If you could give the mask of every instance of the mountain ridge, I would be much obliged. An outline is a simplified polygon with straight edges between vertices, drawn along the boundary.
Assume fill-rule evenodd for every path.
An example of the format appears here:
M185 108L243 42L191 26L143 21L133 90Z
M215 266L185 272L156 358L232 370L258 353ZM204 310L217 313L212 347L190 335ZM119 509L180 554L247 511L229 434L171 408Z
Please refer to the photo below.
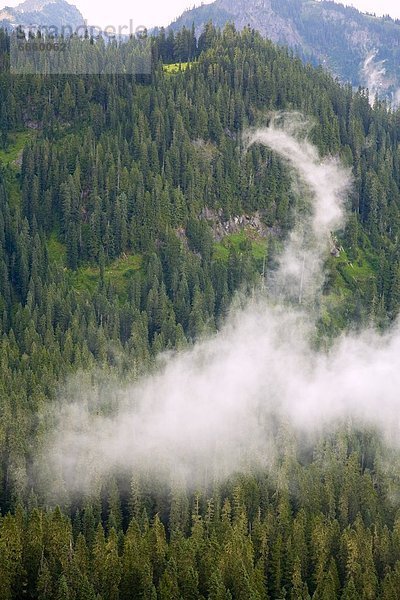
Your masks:
M249 26L274 42L295 49L300 56L316 64L321 64L327 68L343 82L350 82L354 87L362 86L369 87L371 93L394 98L400 86L400 21L385 17L377 17L329 0L243 0L216 0L215 2L186 11L168 27L175 30L194 25L198 35L202 32L207 22L212 21L215 26L223 28L228 22L234 23L237 29L241 30Z
M26 0L13 8L7 6L0 10L0 26L10 29L14 29L19 26L26 27L54 27L58 29L68 26L73 30L84 24L85 20L78 8L64 0Z

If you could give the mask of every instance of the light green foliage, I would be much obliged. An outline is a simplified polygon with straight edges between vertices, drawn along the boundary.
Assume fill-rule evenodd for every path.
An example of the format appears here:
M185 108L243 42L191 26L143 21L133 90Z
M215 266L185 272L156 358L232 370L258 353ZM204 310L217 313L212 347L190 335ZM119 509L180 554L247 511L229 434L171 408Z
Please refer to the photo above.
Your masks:
M267 253L267 248L268 244L267 240L255 235L254 232L248 232L244 230L242 232L227 235L222 241L214 244L214 255L216 259L227 262L229 258L229 253L232 249L239 254L249 252L259 267L263 261Z
M126 297L127 286L130 279L136 275L140 271L142 264L142 257L139 255L125 255L106 266L104 272L104 283L111 283L120 297ZM100 282L100 268L95 266L82 266L71 274L71 286L79 292L83 291L87 291L91 293L95 292Z
M186 71L188 69L192 68L194 63L189 62L185 62L181 63L164 64L163 69L166 74L171 75Z
M8 144L6 149L0 149L0 164L11 166L17 170L19 170L19 165L18 167L17 161L22 158L22 153L25 146L29 140L33 138L34 135L32 131L18 131L10 134Z

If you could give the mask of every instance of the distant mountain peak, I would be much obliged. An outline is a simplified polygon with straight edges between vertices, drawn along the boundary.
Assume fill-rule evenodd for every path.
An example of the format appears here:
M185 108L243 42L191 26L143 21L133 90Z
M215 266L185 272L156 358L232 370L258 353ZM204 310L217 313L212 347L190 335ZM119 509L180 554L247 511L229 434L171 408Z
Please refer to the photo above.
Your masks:
M39 12L43 10L47 5L56 3L60 0L26 0L18 5L17 4L16 10L23 13L32 12Z
M70 4L65 0L26 0L14 8L6 7L0 11L0 26L4 26L10 28L14 28L18 26L29 27L33 26L38 27L55 27L59 28L69 26L74 29L83 24L85 20L83 16L75 5Z

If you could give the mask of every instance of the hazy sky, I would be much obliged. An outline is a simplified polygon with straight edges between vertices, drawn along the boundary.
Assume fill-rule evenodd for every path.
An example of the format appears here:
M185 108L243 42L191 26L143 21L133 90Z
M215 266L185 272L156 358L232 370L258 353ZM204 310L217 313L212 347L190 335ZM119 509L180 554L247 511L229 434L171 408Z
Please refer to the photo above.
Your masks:
M104 26L108 24L115 26L129 24L130 18L137 25L151 26L158 25L167 25L186 9L195 5L206 4L212 0L176 0L114 0L110 3L91 0L67 0L71 3L76 4L83 14L91 24ZM345 4L353 5L361 10L391 15L400 18L400 4L398 0L341 0ZM0 0L0 5L16 6L22 0Z
M400 18L400 5L398 1L399 0L342 0L342 3L345 4L351 5L363 11L367 11L372 13L376 13L377 15L388 14L394 17Z

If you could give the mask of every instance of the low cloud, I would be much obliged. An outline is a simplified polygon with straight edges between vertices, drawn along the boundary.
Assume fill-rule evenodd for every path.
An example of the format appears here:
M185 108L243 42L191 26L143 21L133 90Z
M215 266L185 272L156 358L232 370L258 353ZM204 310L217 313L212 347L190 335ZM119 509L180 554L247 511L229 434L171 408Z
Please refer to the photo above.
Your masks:
M97 393L78 376L69 384L69 400L61 400L61 410L38 467L52 483L53 493L62 490L88 492L103 478L113 473L146 473L157 480L180 479L193 486L252 468L270 468L276 457L276 423L285 423L300 436L314 436L349 419L361 425L377 427L396 444L399 431L400 333L398 328L383 336L373 331L342 335L326 352L315 348L315 313L308 303L302 300L318 296L323 276L323 265L329 251L330 232L343 224L343 208L351 183L349 173L334 159L321 160L316 150L299 131L299 119L286 116L273 119L269 127L248 132L245 145L264 144L279 155L293 169L293 177L301 181L309 210L302 214L288 241L277 271L269 276L271 283L269 292L246 302L244 308L234 308L222 329L211 338L198 342L191 349L161 358L157 372L121 390L113 386L103 396L100 409Z

